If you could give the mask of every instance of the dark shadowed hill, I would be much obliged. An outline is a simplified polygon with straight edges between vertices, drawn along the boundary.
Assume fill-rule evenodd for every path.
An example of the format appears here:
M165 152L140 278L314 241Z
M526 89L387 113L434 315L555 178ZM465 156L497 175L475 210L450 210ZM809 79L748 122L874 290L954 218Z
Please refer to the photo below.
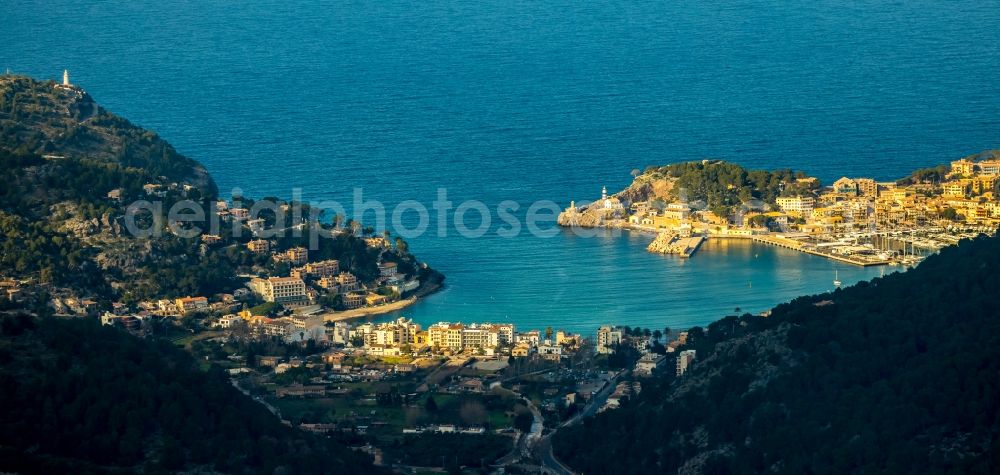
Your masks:
M917 268L826 294L800 298L775 308L770 317L728 317L691 333L698 358L692 370L680 378L667 375L645 385L641 395L622 409L606 412L578 427L558 432L555 442L556 455L581 473L748 473L827 474L864 473L998 473L1000 465L1000 238L983 237L944 249Z
M221 368L203 371L189 354L164 341L138 339L125 332L84 319L38 319L25 315L0 316L0 454L0 471L24 473L111 473L197 471L204 473L379 473L366 454L355 452L335 442L285 426L266 409L233 387Z

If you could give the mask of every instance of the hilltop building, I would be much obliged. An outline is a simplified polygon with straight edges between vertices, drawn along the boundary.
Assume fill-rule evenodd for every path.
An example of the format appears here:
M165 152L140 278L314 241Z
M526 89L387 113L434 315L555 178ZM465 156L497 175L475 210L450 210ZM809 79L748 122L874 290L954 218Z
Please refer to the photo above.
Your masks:
M268 241L259 239L257 240L253 240L247 243L247 247L252 253L260 255L267 254L270 250L270 245Z

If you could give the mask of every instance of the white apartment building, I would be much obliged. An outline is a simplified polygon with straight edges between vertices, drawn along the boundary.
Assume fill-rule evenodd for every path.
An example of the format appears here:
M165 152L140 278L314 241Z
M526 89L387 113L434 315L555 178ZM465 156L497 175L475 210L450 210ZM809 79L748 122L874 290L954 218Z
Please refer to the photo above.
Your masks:
M335 322L331 331L331 335L330 336L332 343L336 344L345 345L350 339L350 333L351 331L350 324L346 322Z
M285 341L291 343L299 343L311 340L320 343L325 343L327 340L326 328L322 318L318 317L299 322L294 322L286 327Z
M532 347L537 346L541 340L541 336L539 330L534 330L526 332L520 333L517 334L516 343L525 343Z
M806 213L811 213L816 203L815 199L811 197L778 197L775 202L781 210L785 212Z
M252 280L250 284L252 290L266 302L273 302L285 304L308 304L308 298L305 284L302 279L291 277L272 277L265 279L256 278Z
M647 353L640 358L635 365L634 372L637 376L651 376L654 371L663 365L667 356L654 353Z
M603 326L599 328L597 338L597 352L600 354L607 354L614 353L614 347L622 342L622 334L620 330L612 326Z
M562 355L562 346L547 339L542 342L537 348L537 351L540 356L545 359L555 361L559 361Z
M677 358L676 367L676 375L679 376L683 375L688 369L694 361L696 354L696 350L685 350L681 351Z
M677 221L688 219L690 216L690 207L685 203L680 203L678 202L669 204L662 212L662 216L669 219L679 220Z
M1000 160L988 160L986 161L980 161L977 165L981 173L985 175L1000 175Z

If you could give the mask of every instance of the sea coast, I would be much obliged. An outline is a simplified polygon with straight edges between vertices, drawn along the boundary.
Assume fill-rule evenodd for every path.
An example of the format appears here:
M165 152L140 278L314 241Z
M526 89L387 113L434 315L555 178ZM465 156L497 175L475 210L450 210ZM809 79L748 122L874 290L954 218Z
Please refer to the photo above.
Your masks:
M341 311L334 311L318 314L326 322L338 322L386 314L401 310L415 303L424 297L438 291L442 288L443 284L435 283L429 283L422 286L412 295L406 298L380 305L352 309Z
M650 167L622 192L611 195L603 188L600 200L579 206L574 202L559 215L558 224L568 227L608 227L658 233L647 249L651 252L691 257L705 238L739 238L798 251L858 266L896 265L911 266L945 246L982 233L992 234L1000 223L1000 203L996 199L1000 185L1000 153L988 151L933 168L922 169L893 182L878 182L871 178L840 178L828 187L801 172L748 170L719 160L681 163L660 167Z

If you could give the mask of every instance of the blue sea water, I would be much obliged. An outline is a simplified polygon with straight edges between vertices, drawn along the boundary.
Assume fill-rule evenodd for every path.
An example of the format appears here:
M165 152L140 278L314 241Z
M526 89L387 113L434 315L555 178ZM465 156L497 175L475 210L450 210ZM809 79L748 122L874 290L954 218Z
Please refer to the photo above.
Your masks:
M410 199L430 205L444 187L453 203L476 198L493 208L503 200L515 200L523 211L536 200L594 200L604 184L614 191L628 185L632 168L714 156L758 168L787 167L804 170L828 182L843 175L889 178L1000 145L1000 2L987 0L635 1L332 2L306 1L11 2L0 2L0 68L56 79L64 68L105 107L161 134L185 154L205 163L224 191L237 187L254 196L289 196L299 187L305 199L350 202L354 188L389 206ZM447 289L402 312L421 321L509 321L523 327L553 326L590 333L602 323L678 328L712 321L737 307L757 312L799 295L830 290L835 270L848 283L878 275L879 269L859 269L779 249L733 242L711 242L690 261L646 254L649 236L630 234L582 238L562 230L545 239L523 232L516 238L499 238L495 215L492 230L479 240L459 237L451 225L447 236L427 235L409 240L414 252L449 276Z

